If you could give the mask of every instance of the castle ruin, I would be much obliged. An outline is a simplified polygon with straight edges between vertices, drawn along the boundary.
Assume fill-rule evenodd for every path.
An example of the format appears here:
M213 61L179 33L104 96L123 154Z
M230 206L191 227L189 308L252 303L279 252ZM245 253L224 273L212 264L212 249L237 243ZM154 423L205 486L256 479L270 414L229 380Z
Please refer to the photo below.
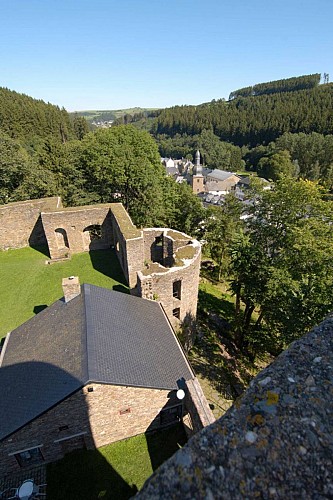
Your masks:
M115 203L63 208L60 196L12 203L0 206L0 249L47 245L51 260L69 258L72 254L94 250L114 248L128 285L132 294L153 300L157 300L161 303L168 318L174 328L178 328L183 321L196 316L201 251L201 247L198 241L181 232L167 228L148 228L140 229L135 226L121 203Z

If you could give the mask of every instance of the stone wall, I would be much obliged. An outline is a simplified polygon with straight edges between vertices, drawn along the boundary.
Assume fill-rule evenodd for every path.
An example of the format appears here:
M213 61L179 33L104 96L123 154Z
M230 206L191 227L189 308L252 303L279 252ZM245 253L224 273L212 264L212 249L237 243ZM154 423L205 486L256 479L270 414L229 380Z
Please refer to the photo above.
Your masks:
M211 424L216 420L205 397L197 377L196 379L185 381L186 388L185 393L185 406L188 412L188 418L185 417L184 422L188 437L200 431L205 427Z
M160 500L205 498L232 499L239 500L256 498L267 499L324 499L333 498L333 383L333 318L329 318L311 332L294 343L252 381L249 388L221 418L197 434L150 478L137 496L138 499Z
M6 204L0 206L0 249L19 248L30 246L47 245L47 243L40 216L40 213L45 210L54 210L62 207L61 199L58 197L53 197Z
M206 192L211 191L230 191L235 188L239 181L240 180L238 176L234 175L222 181L217 179L211 178L208 174L205 187Z
M174 266L170 268L164 268L157 265L153 265L142 272L138 273L138 295L146 298L158 300L162 305L169 320L174 328L178 329L183 321L187 319L191 320L196 317L200 266L201 250L200 244L195 241L182 248L183 240L174 241L174 245L179 247L174 256L176 261ZM179 280L181 283L181 298L174 297L173 284ZM181 253L184 248L185 251L183 258ZM177 309L179 312L178 317L175 316ZM192 241L188 238L185 243ZM179 253L179 259L176 258Z
M41 215L45 233L49 248L51 259L60 258L72 253L78 253L93 250L110 248L113 244L111 215L110 214L110 205L98 205L82 207L66 208L60 211L44 212ZM86 229L95 226L101 226L101 238L91 239L90 232Z
M114 247L125 277L133 294L146 298L160 301L172 325L177 329L186 318L194 319L196 315L200 262L200 244L183 233L166 228L137 229L121 203L104 204L67 208L62 208L60 197L6 205L0 208L0 216L5 223L0 228L0 238L2 237L2 248L16 248L32 244L39 244L47 242L51 259L67 258L72 254L93 250ZM173 285L175 281L181 281L181 299L174 296ZM161 239L157 244L156 238ZM156 264L149 266L151 262ZM161 262L161 266L155 262Z
M45 462L54 461L62 457L64 453L83 446L90 448L98 447L160 427L160 411L171 406L179 405L175 391L152 389L106 385L91 383L82 390L77 392L27 425L0 443L0 475L21 470L14 453L40 446Z
M114 244L118 259L124 273L126 279L131 289L135 288L137 284L137 272L142 268L144 259L143 252L143 240L142 231L136 228L132 222L128 214L121 203L116 204L112 204L112 220Z

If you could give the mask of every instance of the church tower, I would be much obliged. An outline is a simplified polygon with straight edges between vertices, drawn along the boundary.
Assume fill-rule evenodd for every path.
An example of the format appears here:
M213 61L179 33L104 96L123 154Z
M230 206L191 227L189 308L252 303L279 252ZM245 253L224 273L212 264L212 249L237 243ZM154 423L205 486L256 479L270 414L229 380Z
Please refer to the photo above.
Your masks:
M195 156L195 164L193 170L192 183L192 187L193 193L198 194L204 192L204 178L202 174L202 166L200 163L200 152L201 151L197 150Z

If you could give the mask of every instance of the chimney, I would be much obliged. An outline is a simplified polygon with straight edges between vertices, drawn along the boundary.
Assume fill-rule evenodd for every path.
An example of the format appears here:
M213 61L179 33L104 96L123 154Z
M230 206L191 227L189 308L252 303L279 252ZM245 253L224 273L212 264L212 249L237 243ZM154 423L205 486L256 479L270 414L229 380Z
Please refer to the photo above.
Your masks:
M80 295L81 291L80 285L79 278L75 276L70 276L70 277L62 279L62 285L65 301L67 303L74 298L79 295Z

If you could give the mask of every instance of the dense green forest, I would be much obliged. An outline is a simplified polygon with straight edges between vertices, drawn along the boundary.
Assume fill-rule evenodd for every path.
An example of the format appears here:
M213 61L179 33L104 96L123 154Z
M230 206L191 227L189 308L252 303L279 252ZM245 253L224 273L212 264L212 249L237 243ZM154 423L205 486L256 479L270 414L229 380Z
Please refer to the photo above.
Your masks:
M221 140L231 142L235 145L253 147L262 144L266 145L286 132L297 133L301 132L308 133L315 132L325 134L333 134L333 84L326 84L309 89L296 91L245 97L240 97L228 102L222 101L213 102L197 106L178 106L163 110L157 118L153 126L153 133L157 135L164 134L173 138L177 134L196 135L207 129L211 129Z

